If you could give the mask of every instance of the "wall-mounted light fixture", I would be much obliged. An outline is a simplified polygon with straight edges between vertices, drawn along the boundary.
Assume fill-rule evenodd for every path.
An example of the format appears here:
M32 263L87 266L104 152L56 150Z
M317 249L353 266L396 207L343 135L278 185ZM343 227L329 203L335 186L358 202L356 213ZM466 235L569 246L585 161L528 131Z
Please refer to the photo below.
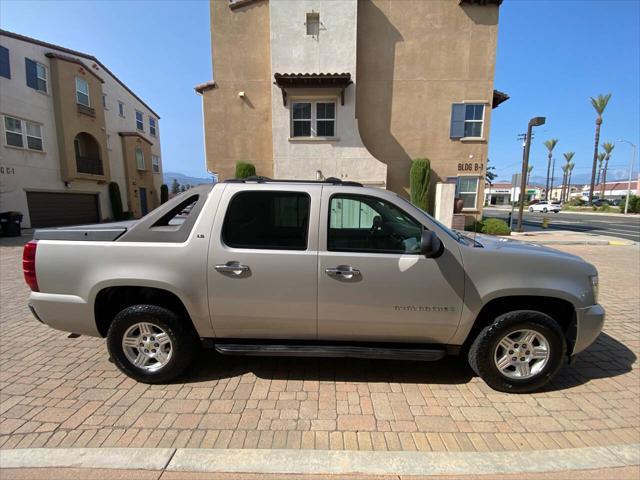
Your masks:
M238 95L240 98L244 98L245 97L245 93L244 91L240 91L238 94Z

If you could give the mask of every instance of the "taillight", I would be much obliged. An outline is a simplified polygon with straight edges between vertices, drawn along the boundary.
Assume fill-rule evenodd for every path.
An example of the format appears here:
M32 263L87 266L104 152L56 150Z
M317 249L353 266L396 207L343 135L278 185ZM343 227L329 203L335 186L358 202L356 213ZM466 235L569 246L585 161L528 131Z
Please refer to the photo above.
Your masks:
M37 241L33 240L25 244L23 252L23 270L25 281L32 291L38 292L39 290L36 273L36 257Z

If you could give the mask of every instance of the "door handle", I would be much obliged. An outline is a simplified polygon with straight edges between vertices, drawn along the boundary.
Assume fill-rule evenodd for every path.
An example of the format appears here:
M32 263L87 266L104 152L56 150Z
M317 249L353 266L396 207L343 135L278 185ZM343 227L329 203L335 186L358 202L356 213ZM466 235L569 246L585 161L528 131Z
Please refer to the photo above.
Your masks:
M228 262L225 264L219 264L214 267L216 271L223 273L231 273L238 276L249 271L250 270L249 266L240 264L239 262Z
M344 266L343 265L333 268L326 268L325 273L330 276L338 278L343 278L348 280L360 276L361 274L360 270L357 269L350 266Z

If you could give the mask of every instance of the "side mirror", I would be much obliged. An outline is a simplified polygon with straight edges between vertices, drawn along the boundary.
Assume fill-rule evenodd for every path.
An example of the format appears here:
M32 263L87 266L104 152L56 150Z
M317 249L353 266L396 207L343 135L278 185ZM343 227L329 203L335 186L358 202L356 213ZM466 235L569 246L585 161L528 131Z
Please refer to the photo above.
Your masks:
M428 258L437 258L443 253L444 249L444 245L434 232L426 229L423 229L421 238L420 253Z

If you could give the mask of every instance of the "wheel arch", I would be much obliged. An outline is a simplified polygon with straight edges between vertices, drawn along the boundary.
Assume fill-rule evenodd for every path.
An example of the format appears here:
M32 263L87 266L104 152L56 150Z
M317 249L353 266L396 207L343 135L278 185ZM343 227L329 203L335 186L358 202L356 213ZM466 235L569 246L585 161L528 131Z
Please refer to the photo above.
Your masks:
M494 298L484 304L477 316L463 346L465 353L478 334L498 316L511 311L522 310L531 310L544 313L558 323L565 336L567 343L568 351L571 351L575 337L576 310L573 304L566 299L548 296L530 295L513 295Z
M175 293L161 288L144 286L121 285L105 287L96 294L94 305L94 314L97 329L101 337L106 337L111 322L118 313L129 306L144 304L156 305L172 311L185 321L197 333L191 317L184 303Z

